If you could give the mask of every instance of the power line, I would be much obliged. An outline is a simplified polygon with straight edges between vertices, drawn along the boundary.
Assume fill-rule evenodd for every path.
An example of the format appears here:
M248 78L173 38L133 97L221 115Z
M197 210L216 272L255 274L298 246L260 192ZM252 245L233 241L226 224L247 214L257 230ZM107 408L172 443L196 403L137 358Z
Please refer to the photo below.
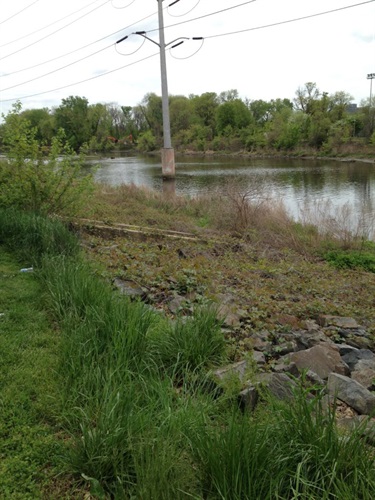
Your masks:
M305 20L311 18L333 13L344 10L360 6L374 2L375 0L367 0L367 1L351 5L330 10L297 18L282 21L270 24L244 29L236 31L230 32L204 37L205 39L209 39L224 36L233 35L245 32L263 29L277 26L298 21Z
M12 19L18 15L22 13L29 8L38 2L40 0L35 0L33 3L28 5L19 11L12 15L6 19L0 22L0 25L3 24Z
M77 10L45 26L16 39L15 39L4 44L0 45L0 48L7 46L24 39L48 28L79 12L80 12L98 1L99 0L93 0L95 1L89 3Z
M225 33L204 37L204 39L217 38L217 37L233 35L244 32L255 30L263 29L285 24L332 13L343 10L360 6L374 2L375 0L367 0L367 1L327 11L289 20L282 21L275 23L246 29L228 33ZM150 58L158 54L155 54L116 69L110 70L94 77L93 77L61 87L43 92L25 96L18 98L19 99L24 99L41 95L66 88L86 82L106 75L115 72L132 65ZM17 100L13 98L14 99L3 99L2 102L7 102ZM240 4L231 8L235 8L245 4ZM189 21L184 22L188 22L201 18L196 18ZM244 3L251 3L256 0L252 0L249 2ZM216 14L217 12L210 14L211 15ZM207 15L201 17L207 17ZM183 24L182 22L177 24Z
M6 99L1 99L0 102L7 102L21 100L26 99L32 97L43 95L49 93L58 91L67 88L99 78L118 71L123 69L134 65L154 57L160 53L158 52L153 54L152 54L134 62L105 72L83 80L69 84L56 88L45 91L24 96L16 98Z
M183 21L167 26L164 27L164 29L177 26L188 23L193 21L202 19L231 10L238 8L247 4L253 3L257 0L249 0L247 1L242 3L234 6L229 7L207 14L188 20ZM154 31L158 31L158 28L154 29L147 32L150 33Z
M0 77L10 76L21 72L26 71L51 62L57 61L57 60L77 52L102 41L115 35L143 21L157 14L157 12L155 12L141 19L134 22L126 27L119 30L99 39L95 41L80 47L69 52L34 65L14 71L5 75L0 75ZM88 55L81 60L88 58L97 53L97 52Z
M0 89L0 93L11 89L37 80L45 77L62 70L95 55L113 46L113 44L110 45L105 47L89 55L65 65L54 70L52 70L44 74L38 76L31 79L11 86L3 89Z
M90 14L96 10L97 10L103 6L107 3L108 3L108 0L105 0L104 2L90 11L83 15L70 22L54 31L35 41L7 55L0 58L0 60L3 60L28 48L40 42L53 35L71 25Z

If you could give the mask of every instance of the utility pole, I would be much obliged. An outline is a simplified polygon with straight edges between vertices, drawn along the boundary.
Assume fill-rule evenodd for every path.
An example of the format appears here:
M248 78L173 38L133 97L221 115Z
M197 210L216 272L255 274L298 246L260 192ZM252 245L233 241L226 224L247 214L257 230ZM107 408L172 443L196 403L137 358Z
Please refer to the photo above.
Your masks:
M148 37L146 31L138 31L131 34L139 35L150 41L159 47L160 55L161 79L162 101L163 135L164 146L161 151L162 169L162 174L165 179L174 179L175 175L175 157L174 150L171 143L170 118L169 113L169 100L167 79L166 58L166 47L172 44L171 48L174 48L184 43L184 40L191 40L187 37L180 37L167 44L165 43L164 30L163 8L162 4L163 0L157 0L158 4L159 43ZM130 36L126 35L115 43L118 44L125 40ZM192 40L201 40L203 44L203 37L193 37ZM174 0L169 5L169 7L179 2L181 0Z
M374 111L372 108L372 82L375 77L375 73L369 73L371 74L367 74L367 79L371 80L370 81L370 94L369 109L370 129L370 135L373 133L374 129Z
M167 78L165 47L164 29L163 8L162 4L163 0L157 0L158 2L159 37L160 56L161 76L162 100L163 130L164 146L161 153L162 167L162 173L163 177L170 178L175 176L175 157L174 150L171 143L170 119L169 112L169 100Z
M372 81L375 77L375 73L369 73L371 74L367 74L367 79L370 79L370 99L369 103L370 109L372 106Z

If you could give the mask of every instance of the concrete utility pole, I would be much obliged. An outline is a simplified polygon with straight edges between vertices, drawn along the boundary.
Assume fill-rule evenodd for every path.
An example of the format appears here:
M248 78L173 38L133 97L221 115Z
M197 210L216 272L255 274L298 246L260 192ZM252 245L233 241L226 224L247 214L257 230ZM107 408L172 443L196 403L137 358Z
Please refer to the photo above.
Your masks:
M372 81L375 77L375 73L369 73L371 74L367 74L367 79L370 79L370 100L369 105L371 109L372 106Z
M184 40L191 40L187 37L180 37L167 44L165 43L164 32L163 5L162 4L163 0L157 0L158 4L159 41L159 43L148 37L145 31L138 31L133 34L142 36L159 47L160 55L161 78L162 100L163 133L164 143L161 156L162 162L162 174L165 179L174 179L175 175L175 157L171 142L170 120L169 111L169 100L167 80L166 57L165 53L166 47L172 44L171 48L174 48L184 43ZM118 44L125 40L130 36L126 35L115 43ZM174 0L169 5L169 7L179 2L181 0ZM203 40L203 37L193 37L192 40Z
M169 100L167 78L165 47L164 29L163 8L162 4L163 0L158 0L159 38L160 55L161 77L162 99L163 130L164 146L161 153L162 165L162 173L164 177L175 177L175 157L174 150L171 143L170 120L169 111Z

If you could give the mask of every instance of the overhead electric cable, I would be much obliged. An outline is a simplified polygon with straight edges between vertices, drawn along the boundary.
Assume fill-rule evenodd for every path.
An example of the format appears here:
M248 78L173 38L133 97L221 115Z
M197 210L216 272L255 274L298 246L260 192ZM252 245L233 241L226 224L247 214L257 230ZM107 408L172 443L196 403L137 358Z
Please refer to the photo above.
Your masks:
M0 93L11 89L37 80L62 70L84 60L105 50L113 46L113 44L110 45L105 47L91 54L80 59L74 61L66 65L50 71L46 73L33 78L11 86L3 89L0 89Z
M8 21L12 19L18 15L22 13L29 8L38 2L40 0L35 0L34 2L28 5L19 11L15 13L6 19L0 22L0 25L3 24Z
M213 35L205 37L205 39L209 39L224 36L237 34L245 32L251 31L273 27L293 22L305 20L311 18L333 13L344 10L360 6L374 2L375 0L367 0L367 1L359 3L322 12L300 17L288 20L286 20L269 24L256 27L249 28L236 31Z
M103 3L86 13L72 21L54 31L35 41L7 55L0 58L0 60L3 60L28 48L40 42L53 35L71 25L90 14L96 10L97 10L103 6L107 3L108 3L108 0L105 0Z
M164 30L165 29L183 24L208 17L228 11L243 6L247 4L253 3L257 0L248 0L248 1L229 7L207 14L194 18L176 23L168 26L164 26ZM159 28L154 29L147 32L150 33L154 31L159 31Z
M134 65L149 59L158 55L159 55L159 52L147 56L144 58L112 70L107 71L89 78L76 82L56 88L41 92L20 97L8 99L0 99L0 102L7 102L21 100L26 99L32 97L43 95L51 92L55 92L70 87L84 83L115 72Z
M65 53L59 56L55 56L55 57L37 64L8 73L0 76L0 77L10 76L27 70L36 68L37 67L57 60L67 56L84 49L88 47L113 36L151 17L157 14L157 12L155 12L125 27L95 41L75 49L67 53ZM90 55L86 56L90 58Z
M223 36L227 36L249 31L263 29L298 21L310 18L332 13L343 10L356 7L375 2L375 0L367 0L367 1L327 11L289 20L281 21L279 22L246 29L228 33L224 33L210 36L206 37L201 37L206 39L215 38ZM154 54L152 55L140 60L121 67L81 81L71 84L55 89L53 89L39 93L25 96L18 98L19 99L24 99L41 95L66 88L72 86L89 81L93 79L101 77L132 65L150 58L159 54ZM0 102L8 102L17 100L17 97L12 99L4 99L0 100ZM117 33L124 30L119 30ZM245 3L251 3L250 1Z
M93 0L95 1L89 3L77 10L53 22L34 31L24 35L18 38L8 42L1 45L0 44L0 48L4 47L19 41L23 39L33 35L50 27L79 12L85 9L100 0Z

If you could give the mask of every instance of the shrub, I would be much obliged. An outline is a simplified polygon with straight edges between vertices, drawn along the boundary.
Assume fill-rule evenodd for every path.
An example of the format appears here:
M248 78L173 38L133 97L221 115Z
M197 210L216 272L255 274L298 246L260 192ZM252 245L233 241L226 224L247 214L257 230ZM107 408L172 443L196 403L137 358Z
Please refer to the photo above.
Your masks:
M343 268L354 269L363 269L367 271L375 273L375 253L364 252L353 250L349 251L337 250L332 250L324 254L324 258L333 265L338 268L345 269Z
M29 121L21 115L21 104L17 103L4 119L3 132L3 142L7 158L0 163L0 207L14 207L43 214L73 214L92 189L92 181L91 176L82 174L81 168L84 160L83 156L76 156L66 141L64 133L61 128L52 139L51 148L45 148L36 138L36 129L31 126Z

